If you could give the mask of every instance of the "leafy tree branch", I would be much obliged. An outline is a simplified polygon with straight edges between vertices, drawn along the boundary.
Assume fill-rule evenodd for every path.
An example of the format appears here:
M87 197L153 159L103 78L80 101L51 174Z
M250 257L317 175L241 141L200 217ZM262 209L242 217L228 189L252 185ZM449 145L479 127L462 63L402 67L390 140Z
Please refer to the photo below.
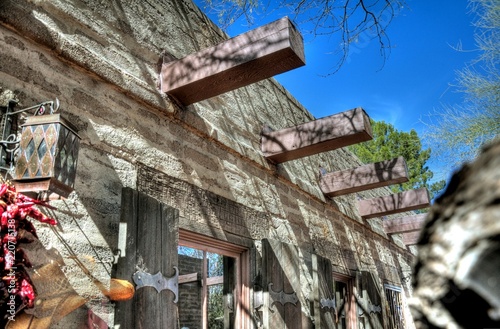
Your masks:
M500 0L474 0L470 2L472 10L476 13L477 18L473 23L476 28L475 41L478 48L478 58L457 73L457 83L456 88L466 96L463 104L450 106L446 105L430 114L423 122L427 127L424 137L428 144L435 150L438 161L457 167L462 163L474 159L478 153L482 145L500 136Z
M408 169L409 181L405 183L391 186L391 190L395 193L411 189L423 188L424 187L428 189L432 197L438 194L445 186L445 180L434 182L434 174L428 166L427 163L431 155L431 148L423 149L420 137L414 129L409 132L398 131L392 124L381 121L375 121L371 120L372 125L373 137L370 141L350 146L349 148L363 163L372 163L392 159L401 156L406 160Z

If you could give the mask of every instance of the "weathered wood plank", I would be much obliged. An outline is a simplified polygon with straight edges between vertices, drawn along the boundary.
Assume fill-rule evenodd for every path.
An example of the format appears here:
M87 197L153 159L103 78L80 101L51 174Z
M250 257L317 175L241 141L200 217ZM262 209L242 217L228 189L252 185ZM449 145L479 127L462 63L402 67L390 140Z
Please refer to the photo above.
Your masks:
M299 256L298 247L291 244L281 243L282 256L279 261L283 270L283 292L288 294L295 292L299 300L296 305L289 303L285 303L284 308L286 328L289 329L304 329L308 326L303 326L303 322L306 323L307 318L303 318L303 314L301 309L300 294L301 296L300 275L301 261Z
M382 221L384 229L384 231L388 234L407 232L416 231L420 230L424 224L427 214L418 214L416 215L399 218L384 220Z
M157 252L160 251L160 269L164 276L171 277L176 273L174 266L178 267L178 232L179 210L168 206L159 202L160 210L158 221L160 221L159 240L160 244L156 246L157 251L153 254L153 257L158 257ZM157 311L159 314L159 328L175 328L178 322L177 316L178 312L178 305L174 303L175 298L175 294L169 290L162 290L158 295L159 303L157 306Z
M262 269L264 289L268 297L264 299L263 313L264 327L271 328L282 329L286 328L284 306L279 303L274 303L270 296L269 289L269 284L272 283L271 288L275 291L283 291L284 287L284 283L283 282L286 278L284 274L279 261L282 257L282 252L281 243L278 241L264 239L262 242Z
M416 231L412 232L408 232L402 233L402 239L404 244L408 246L409 245L415 245L418 243L420 236L421 232L419 231Z
M224 276L217 276L215 277L208 277L206 281L206 284L207 286L219 284L223 284L224 282Z
M333 280L333 272L331 262L327 259L318 255L313 254L313 283L314 321L315 328L327 329L328 328L336 328L335 313L335 309L327 306L325 307L321 306L321 301L333 300L335 296L333 289L334 285Z
M132 276L135 271L136 261L137 237L137 220L138 192L130 188L122 188L120 222L120 229L126 231L119 234L125 234L126 239L125 250L120 250L120 256L118 260L115 277L119 279L123 279L127 280L133 284ZM128 300L126 301L116 302L115 315L115 323L124 329L133 329L135 321L134 300Z
M263 155L268 159L276 163L280 163L335 149L373 139L369 117L361 107L340 113L319 119L299 125L275 131L262 131L261 147Z
M178 224L179 213L176 209L169 207L146 195L125 187L122 191L122 200L121 223L127 224L125 257L120 258L117 266L116 277L131 280L138 267L150 274L161 272L164 276L170 277L176 273L173 266L177 266ZM119 324L122 328L175 328L177 321L177 306L173 303L174 295L170 290L164 290L159 293L152 287L137 288L132 300L117 303L115 324Z
M325 195L333 197L366 190L404 182L408 181L407 165L403 157L399 157L394 159L365 165L352 169L329 173L321 176L320 183L320 188Z
M430 205L430 198L427 189L423 188L419 189L411 190L387 196L363 200L358 200L358 206L359 212L362 218L365 219L413 210L425 208Z
M202 50L178 60L163 64L161 71L161 90L184 105L188 105L250 84L296 68L305 65L305 60L302 37L287 17L281 19L230 39L212 47Z
M179 275L178 280L178 284L182 284L186 283L195 282L200 280L199 273L195 272L193 273L186 274L182 275Z
M161 244L161 229L158 218L160 209L157 201L139 192L138 209L138 222L137 259L143 259L143 267L149 274L155 274L161 270L160 265L160 260L161 252L156 254L157 247ZM137 290L134 298L135 302L135 324L134 328L153 328L160 327L158 307L160 303L159 295L153 287L143 287Z

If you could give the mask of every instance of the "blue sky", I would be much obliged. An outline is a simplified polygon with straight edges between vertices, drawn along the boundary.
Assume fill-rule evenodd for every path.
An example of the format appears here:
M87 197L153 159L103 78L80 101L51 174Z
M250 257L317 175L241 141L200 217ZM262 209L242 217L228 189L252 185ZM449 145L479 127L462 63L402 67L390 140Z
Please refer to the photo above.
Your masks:
M276 77L303 105L317 117L321 117L359 106L363 107L374 120L383 120L392 124L398 129L408 131L415 128L419 133L422 128L421 119L444 104L461 103L463 95L451 86L455 81L457 71L478 55L473 51L458 51L454 48L460 43L465 50L474 50L472 19L466 0L441 1L408 1L408 7L392 23L387 32L391 41L391 52L384 65L376 39L358 48L349 56L349 61L335 74L328 77L319 76L331 71L332 54L326 54L320 38L305 44L307 66L280 75Z
M392 124L399 130L408 131L415 128L419 134L423 127L420 121L428 114L438 109L444 104L452 105L461 102L463 95L452 86L456 78L455 72L479 55L475 51L472 22L474 15L470 13L467 0L448 0L428 1L407 0L407 5L391 24L387 32L391 42L391 51L384 65L377 40L354 44L348 60L337 73L324 78L327 73L332 72L338 57L332 53L332 38L314 38L304 33L304 44L306 56L306 66L275 76L280 83L317 118L333 114L359 106L363 107L374 120L383 120ZM237 22L228 31L231 37L279 18L278 15L262 15L253 26L247 26L246 22ZM465 51L459 51L455 49L459 43Z
M313 39L310 35L304 34L304 43L306 58L306 66L275 76L280 83L317 118L341 112L359 106L363 107L371 118L392 123L398 130L407 131L414 129L422 136L425 125L421 123L431 113L438 110L444 105L460 104L464 97L453 85L456 81L456 71L464 68L466 64L479 56L475 50L473 21L474 17L468 6L468 0L407 0L407 5L393 21L387 31L391 44L391 51L384 65L377 40L354 44L348 60L336 74L323 77L332 71L339 57L331 53L336 41L334 37ZM228 31L231 37L279 18L279 14L261 15L251 27L242 22L237 22ZM459 44L465 51L455 49Z

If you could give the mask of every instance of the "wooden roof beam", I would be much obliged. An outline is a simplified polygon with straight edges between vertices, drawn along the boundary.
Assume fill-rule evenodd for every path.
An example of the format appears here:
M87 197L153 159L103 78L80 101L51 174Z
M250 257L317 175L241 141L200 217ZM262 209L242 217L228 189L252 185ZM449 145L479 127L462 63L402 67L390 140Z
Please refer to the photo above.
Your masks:
M383 222L384 231L388 234L416 231L420 231L424 224L427 214L419 214L415 215L399 218L391 219L381 221Z
M327 196L333 197L394 184L408 182L408 174L406 162L402 156L391 160L364 165L353 169L329 173L321 176L320 181L320 187L323 193Z
M172 97L183 105L189 105L253 83L296 68L305 65L305 57L302 37L287 17L278 20L225 41L215 46L196 52L176 61L164 63L161 69L161 91Z
M362 218L365 219L398 213L413 210L425 208L430 205L430 199L429 194L426 188L419 188L421 189L410 190L387 196L369 199L361 200L358 201L358 206L359 212Z
M262 131L261 147L263 155L268 159L276 163L280 163L335 149L370 140L373 138L369 117L362 108L356 108L351 110L298 125L276 131Z
M415 232L410 232L402 233L402 237L403 243L404 244L407 246L412 245L416 245L418 242L419 241L421 232L419 231L413 231Z

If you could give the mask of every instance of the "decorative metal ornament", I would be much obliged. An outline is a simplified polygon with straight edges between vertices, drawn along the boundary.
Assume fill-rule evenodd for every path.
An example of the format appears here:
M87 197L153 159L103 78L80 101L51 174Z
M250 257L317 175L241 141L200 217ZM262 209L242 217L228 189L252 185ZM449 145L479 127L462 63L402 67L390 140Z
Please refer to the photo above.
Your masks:
M334 310L336 309L336 307L335 298L329 299L322 298L320 301L321 307L324 308L330 308Z
M287 303L292 303L290 304L296 305L298 301L298 298L295 292L290 293L286 293L282 290L278 292L272 290L273 283L268 283L268 292L270 299L269 308L271 309L274 303L278 302L283 305ZM258 309L260 307L264 304L263 295L264 291L258 291L254 293L254 309Z
M178 267L174 266L175 271L175 275L169 278L164 277L162 273L159 272L153 275L148 273L139 271L133 274L133 279L137 286L136 289L138 289L149 286L155 288L158 293L164 290L169 290L173 292L175 297L174 299L174 303L177 303L178 299L178 280L179 272Z
M73 191L76 173L80 137L78 135L75 128L58 114L29 116L23 126L13 179L17 192L37 192L48 191L65 198Z
M358 315L360 316L366 313L368 314L375 313L381 313L382 311L381 305L375 305L370 302L366 303L362 300L361 301L357 303L359 303L361 307L358 308Z

